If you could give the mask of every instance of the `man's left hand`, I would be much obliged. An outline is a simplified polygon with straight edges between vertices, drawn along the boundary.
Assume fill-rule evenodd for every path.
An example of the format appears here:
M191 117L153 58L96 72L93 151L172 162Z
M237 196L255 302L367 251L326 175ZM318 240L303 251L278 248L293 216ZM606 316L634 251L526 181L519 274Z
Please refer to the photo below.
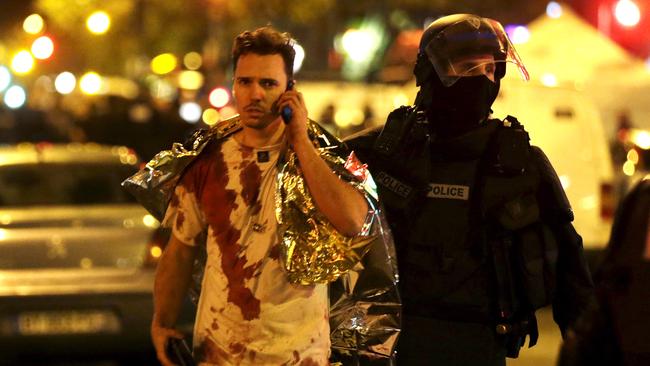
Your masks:
M280 96L277 102L278 108L281 111L284 107L288 107L292 109L292 119L285 125L288 141L293 147L302 142L308 141L307 129L308 113L302 93L299 92L294 89L285 92Z

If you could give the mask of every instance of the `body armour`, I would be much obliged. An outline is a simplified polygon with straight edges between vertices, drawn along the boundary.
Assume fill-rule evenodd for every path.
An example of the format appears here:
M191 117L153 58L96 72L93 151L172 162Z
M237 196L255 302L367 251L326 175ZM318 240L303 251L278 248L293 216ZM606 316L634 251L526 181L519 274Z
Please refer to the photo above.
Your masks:
M573 230L571 208L552 167L540 149L529 145L527 133L513 117L505 121L488 120L461 136L437 140L422 136L423 127L419 132L404 136L394 155L377 153L376 146L383 146L379 129L351 137L345 141L369 167L377 182L380 196L394 234L400 266L400 284L405 316L422 316L455 321L498 324L505 313L513 321L531 317L538 308L553 303L555 319L563 330L591 298L592 283L582 252L581 237ZM408 121L416 129L418 122L409 121L413 109L403 107L393 112L387 123Z

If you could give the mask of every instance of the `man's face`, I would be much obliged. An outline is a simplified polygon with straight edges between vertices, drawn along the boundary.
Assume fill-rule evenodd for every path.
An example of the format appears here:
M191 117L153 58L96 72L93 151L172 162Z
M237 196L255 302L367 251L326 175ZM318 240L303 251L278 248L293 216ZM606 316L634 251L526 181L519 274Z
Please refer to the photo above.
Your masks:
M284 66L284 61L280 54L262 55L250 53L239 56L237 63L234 78L233 92L237 109L240 115L240 119L244 126L256 129L264 129L279 117L273 106L277 99L285 90L288 81Z

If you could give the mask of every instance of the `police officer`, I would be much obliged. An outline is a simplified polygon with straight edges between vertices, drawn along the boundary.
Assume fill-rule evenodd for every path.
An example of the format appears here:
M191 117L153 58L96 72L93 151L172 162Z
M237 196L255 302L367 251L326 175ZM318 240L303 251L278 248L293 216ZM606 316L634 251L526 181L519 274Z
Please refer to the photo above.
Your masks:
M419 90L414 105L397 109L390 114L385 126L350 137L346 142L368 165L376 180L396 241L404 315L403 331L398 344L398 365L505 365L505 357L516 357L527 336L531 346L538 340L534 310L552 303L555 320L563 332L591 300L593 284L584 258L581 238L572 226L573 213L557 176L543 151L529 144L528 134L515 118L509 116L502 121L489 118L490 108L496 97L508 63L514 64L526 80L527 72L499 22L474 15L460 14L439 18L424 31L414 72Z

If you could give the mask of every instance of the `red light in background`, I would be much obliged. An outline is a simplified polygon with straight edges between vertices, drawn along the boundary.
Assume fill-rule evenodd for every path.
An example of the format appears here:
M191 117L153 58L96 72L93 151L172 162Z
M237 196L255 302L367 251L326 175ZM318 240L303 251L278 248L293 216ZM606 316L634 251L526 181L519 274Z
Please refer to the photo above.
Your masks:
M229 103L230 99L230 94L225 88L221 87L217 87L210 92L209 97L209 101L211 105L217 108L221 108L225 106Z

